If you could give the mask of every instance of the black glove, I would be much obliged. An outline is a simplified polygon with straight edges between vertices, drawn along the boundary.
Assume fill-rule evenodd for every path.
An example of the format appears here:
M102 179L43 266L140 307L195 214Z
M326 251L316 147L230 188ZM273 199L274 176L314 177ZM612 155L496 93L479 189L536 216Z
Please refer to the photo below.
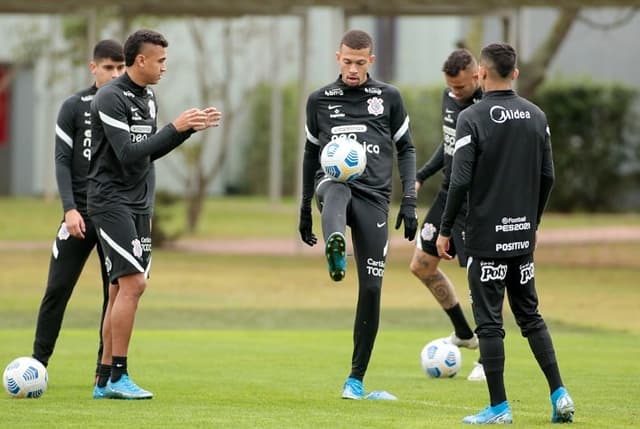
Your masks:
M312 229L312 213L310 207L301 207L300 211L299 226L299 231L303 242L310 246L316 245L317 241L317 237L313 234Z
M396 222L395 229L399 229L403 221L404 223L404 237L410 241L414 239L417 229L416 197L410 196L404 196L401 202L399 211Z

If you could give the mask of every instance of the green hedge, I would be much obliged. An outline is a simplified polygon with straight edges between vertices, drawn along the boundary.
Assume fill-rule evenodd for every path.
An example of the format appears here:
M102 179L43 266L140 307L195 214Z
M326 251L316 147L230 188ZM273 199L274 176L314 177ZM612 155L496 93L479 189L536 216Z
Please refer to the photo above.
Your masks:
M617 211L624 209L617 203L624 193L631 191L625 177L637 167L640 157L638 116L634 109L637 98L637 91L620 85L589 82L560 81L546 85L539 90L533 101L545 111L550 125L556 175L556 180L548 208L557 211L584 211L588 212Z
M620 209L616 201L636 182L627 180L629 171L637 170L640 157L640 127L634 105L637 99L637 92L624 86L591 82L557 82L541 87L533 101L546 111L551 130L557 179L548 208L558 211L615 211ZM242 183L234 185L241 193L263 195L267 194L270 127L270 87L262 84L254 93L251 104L252 118L249 130L250 141L244 157L248 163ZM411 130L416 148L418 168L427 161L441 141L440 100L442 87L400 87L411 118ZM297 154L300 143L296 85L284 87L283 161L284 195L291 196L295 192L298 166ZM423 201L432 197L442 180L439 175L426 182L420 194ZM400 188L395 185L396 199Z

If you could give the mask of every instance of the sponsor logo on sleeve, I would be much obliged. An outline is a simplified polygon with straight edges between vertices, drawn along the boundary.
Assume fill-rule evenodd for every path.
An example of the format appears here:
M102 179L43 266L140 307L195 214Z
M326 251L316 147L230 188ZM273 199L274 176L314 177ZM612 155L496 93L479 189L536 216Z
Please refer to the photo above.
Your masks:
M91 147L92 143L91 136L91 129L86 129L83 134L83 145L82 154L84 158L88 161L92 160L91 159Z
M156 105L154 100L152 99L150 99L148 103L149 110L149 114L150 118L155 119L156 117Z
M443 125L443 130L444 150L445 154L453 156L455 150L456 136L456 132L455 128L450 127L446 125Z

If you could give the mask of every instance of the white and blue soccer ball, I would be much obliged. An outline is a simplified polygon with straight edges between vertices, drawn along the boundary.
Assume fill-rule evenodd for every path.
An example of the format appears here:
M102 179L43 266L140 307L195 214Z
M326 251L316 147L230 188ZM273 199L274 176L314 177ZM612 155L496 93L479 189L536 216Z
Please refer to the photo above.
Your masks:
M461 352L457 346L449 342L445 339L438 339L430 342L423 347L420 356L422 368L426 375L433 378L450 378L455 376L461 368L462 360Z
M37 360L31 357L19 357L9 363L5 369L3 375L3 384L6 392L11 396L15 398L39 398L46 392L48 384L48 374L46 368Z
M340 182L348 182L356 179L364 172L367 162L367 157L364 147L357 140L350 138L338 138L325 145L321 153L320 162L325 174Z

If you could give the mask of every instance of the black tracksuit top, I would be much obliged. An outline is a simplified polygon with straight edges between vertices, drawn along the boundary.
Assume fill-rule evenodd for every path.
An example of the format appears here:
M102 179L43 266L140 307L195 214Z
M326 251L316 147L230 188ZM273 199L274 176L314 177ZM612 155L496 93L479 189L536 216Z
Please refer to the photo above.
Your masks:
M460 113L456 131L456 142L447 202L442 220L441 231L442 236L449 236L456 214L464 200L468 199L465 233L465 249L468 255L490 258L504 258L532 253L535 245L535 234L552 187L554 175L549 127L544 112L531 102L519 96L512 90L486 92L481 101Z

